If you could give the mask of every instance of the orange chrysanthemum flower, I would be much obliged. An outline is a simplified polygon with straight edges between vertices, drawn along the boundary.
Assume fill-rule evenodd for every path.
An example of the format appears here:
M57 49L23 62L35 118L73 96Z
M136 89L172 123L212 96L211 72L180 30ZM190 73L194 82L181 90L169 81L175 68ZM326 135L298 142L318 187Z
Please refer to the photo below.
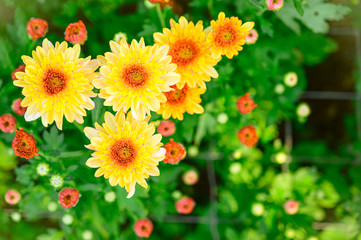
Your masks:
M257 31L255 29L251 29L251 31L250 29L246 37L245 38L246 43L249 44L253 44L257 41L258 37L259 36Z
M240 51L244 48L241 46L247 43L245 39L250 29L252 29L254 25L254 22L247 22L242 25L242 21L236 17L226 18L224 13L220 11L217 21L211 20L211 30L207 36L207 41L210 46L213 57L217 59L221 57L221 55L226 55L230 60L234 55L238 55L238 51Z
M170 142L169 142L164 145L165 150L166 148L165 160L164 158L164 163L168 163L175 164L184 159L186 155L186 151L183 145L179 143L175 142L171 137Z
M249 125L245 127L244 127L238 132L237 136L242 143L246 146L248 147L252 147L256 145L259 139L258 139L256 130L253 125Z
M157 128L157 130L162 136L167 137L173 134L174 134L175 130L175 123L171 121L162 121Z
M75 43L83 44L87 39L87 32L86 28L84 24L80 19L79 21L74 23L70 23L67 27L65 31L65 40L72 43L77 44Z
M47 33L48 29L48 24L45 20L37 18L32 18L27 24L27 32L30 37L35 40L36 39L38 39L42 37Z
M154 33L154 39L157 44L170 46L168 54L172 57L172 62L178 65L177 66L176 72L181 75L181 81L176 85L181 89L186 83L193 88L199 86L205 89L206 87L205 82L211 81L211 77L218 78L218 74L214 67L217 63L217 61L211 57L211 52L206 40L206 34L203 30L203 25L200 20L195 26L193 22L189 22L182 16L177 24L172 18L170 21L171 29L163 29L163 33Z
M16 118L10 114L4 114L0 116L0 130L6 133L9 133L14 131L17 123Z
M10 190L9 189L5 195L5 202L11 205L14 205L18 203L21 199L21 195L17 190L11 189Z
M30 159L34 157L34 156L38 156L38 149L36 145L36 141L34 137L25 131L21 128L18 129L20 130L15 130L16 135L15 136L12 142L12 147L14 151L16 156L18 156L22 158Z
M134 229L137 236L144 238L149 238L153 230L153 226L152 222L148 219L140 219L135 222Z
M63 188L59 193L59 198L58 200L61 205L62 206L66 209L67 209L74 206L78 203L79 199L79 193L78 189L68 188Z
M240 112L240 113L245 114L252 112L252 111L256 106L257 108L257 104L254 103L253 99L249 97L250 93L246 93L245 95L238 98L237 103L237 107Z
M27 67L23 64L21 65L20 65L12 72L11 76L12 80L18 80L15 75L16 72L25 72L25 67Z
M191 88L186 85L180 90L176 85L170 86L175 90L165 93L167 100L166 102L161 104L159 111L157 111L158 114L162 114L163 118L166 119L170 118L170 116L175 119L183 120L183 114L187 111L190 115L195 113L200 114L204 112L203 107L199 104L201 101L200 95L204 93L206 90L198 87L195 88Z
M170 1L168 0L147 0L150 2L155 4L158 3L167 3Z
M186 215L186 214L190 214L193 210L196 204L192 197L183 197L177 201L175 205L176 209L178 213Z
M22 107L21 104L22 100L23 99L19 98L15 100L12 105L12 109L17 115L22 116L24 115L27 109L27 107Z

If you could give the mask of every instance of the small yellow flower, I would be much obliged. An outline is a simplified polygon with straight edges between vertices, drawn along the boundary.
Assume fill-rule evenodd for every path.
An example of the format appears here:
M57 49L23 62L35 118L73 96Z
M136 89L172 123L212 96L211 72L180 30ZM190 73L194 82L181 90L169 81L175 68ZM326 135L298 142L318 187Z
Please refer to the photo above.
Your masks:
M180 76L175 71L177 66L171 62L171 57L167 55L169 49L167 46L161 47L156 44L153 46L145 46L143 37L139 42L133 40L129 47L127 43L123 38L119 44L113 41L109 41L112 52L105 53L105 57L97 56L101 64L100 73L100 78L93 81L94 86L100 89L99 97L106 99L104 106L112 106L114 111L127 111L130 107L133 117L140 120L144 119L146 114L150 115L150 111L158 111L161 103L167 101L164 93L171 90L170 86L179 82Z
M207 36L207 41L211 48L212 56L216 59L220 58L222 55L226 55L230 60L234 55L238 55L238 51L240 51L243 49L242 45L246 44L246 38L249 31L254 27L254 22L247 22L242 25L242 21L236 17L226 18L224 13L220 11L217 21L211 20L211 27L210 31Z
M218 74L214 67L218 62L212 58L210 50L206 40L206 34L203 30L203 25L200 20L195 26L193 22L189 22L182 16L177 24L172 18L170 21L171 29L163 29L163 33L154 33L154 39L157 44L169 46L169 55L172 56L172 62L178 65L176 72L181 75L181 81L177 84L178 88L182 88L187 83L189 87L195 88L199 86L205 89L206 87L205 82L211 81L211 77L218 78Z
M85 109L89 110L94 108L94 102L89 98L97 95L92 91L93 87L91 83L98 75L94 71L98 68L98 64L96 60L90 60L90 57L84 58L79 58L80 52L80 48L79 43L70 48L65 41L60 44L56 41L55 48L49 40L43 39L42 47L38 46L32 53L32 58L27 56L21 56L26 66L25 72L17 72L16 76L18 80L13 81L14 85L23 88L22 93L25 96L20 105L27 108L25 115L26 121L31 121L41 117L43 125L46 127L50 124L55 121L58 128L62 130L63 116L70 122L76 121L81 124L84 122L83 117L87 115Z
M204 111L203 107L199 104L201 101L200 95L204 93L205 89L197 87L193 88L188 87L188 85L184 85L183 89L179 89L176 85L171 87L175 90L166 93L167 102L161 104L159 111L157 113L162 115L165 120L171 117L175 119L183 120L183 115L186 111L190 114L196 113L199 114L203 113Z
M118 185L125 188L128 193L128 199L134 194L136 182L147 189L147 185L145 179L150 176L159 176L160 173L157 167L160 161L164 160L165 154L165 149L160 147L164 144L160 142L163 137L159 134L154 135L155 128L153 123L148 124L149 116L143 121L135 120L130 113L126 117L124 113L118 112L115 116L108 112L105 112L105 123L101 126L95 122L95 129L87 126L84 130L86 135L90 140L91 144L86 146L87 148L95 151L90 159L87 160L86 165L92 168L98 168L94 175L97 177L104 176L112 186Z

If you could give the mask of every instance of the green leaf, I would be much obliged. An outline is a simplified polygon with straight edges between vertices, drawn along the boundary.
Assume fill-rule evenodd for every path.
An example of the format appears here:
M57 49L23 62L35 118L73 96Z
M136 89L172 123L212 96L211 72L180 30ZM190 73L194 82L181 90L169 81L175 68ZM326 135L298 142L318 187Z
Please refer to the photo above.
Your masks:
M207 131L212 134L214 132L217 122L215 118L211 115L207 113L203 113L199 118L198 126L197 131L195 135L195 144L198 145L199 145L201 141L204 137L206 135Z
M65 147L63 144L64 139L64 135L58 131L57 127L55 125L51 127L50 131L45 131L43 135L43 139L45 140L45 145L41 148L45 151L52 151L57 155L59 155L61 151L62 151L66 148Z
M16 176L16 180L20 183L24 185L29 185L32 180L33 176L36 174L34 169L31 164L27 164L25 165L24 165L15 169Z
M235 69L232 64L232 63L228 61L226 64L220 66L217 71L221 73L218 79L218 81L223 82L230 82L228 81L232 80L232 73L233 73Z
M89 191L96 192L102 192L104 190L102 185L101 184L97 184L87 183L89 184L84 184L79 186L78 189L81 192Z
M99 98L95 98L94 101L95 107L91 112L92 119L92 123L98 122L97 123L101 124L103 120L101 120L101 116L103 116L105 111L105 107L104 109L103 104L104 100Z
M314 0L312 1L308 1L304 6L304 12L303 16L300 15L297 8L298 7L294 8L290 2L285 2L284 7L275 14L279 17L284 23L287 26L300 35L301 32L299 23L295 20L298 20L304 23L304 25L316 33L327 33L329 29L328 21L337 21L343 19L344 16L350 13L351 9L345 6L339 4L327 3L323 0Z
M6 26L8 35L12 41L16 43L19 46L25 47L27 42L29 39L28 34L27 36L26 23L27 21L25 16L21 8L17 8L15 11L14 22L14 24L7 24Z
M1 55L0 62L0 69L5 70L3 71L8 71L15 68L11 60L9 49L10 51L10 46L9 42L0 37L0 57Z
M49 229L48 228L47 233L42 234L37 237L36 240L62 240L64 238L65 234L63 231L59 231L55 229Z
M15 168L17 163L15 155L13 150L11 147L7 147L1 140L0 143L0 160L1 158L0 165L0 169L7 171Z
M223 190L220 194L219 196L220 200L219 199L220 203L224 206L228 206L226 207L228 208L223 210L226 212L236 213L238 210L239 209L237 201L231 192L227 190Z
M150 39L154 38L153 37L153 33L157 32L158 30L158 29L157 25L152 22L148 22L143 25L143 28L141 32L139 32L138 36L140 37L144 37Z
M341 220L341 223L331 224L326 227L321 233L320 236L320 240L346 240L355 239L355 238L359 232L359 224L356 220L351 217L345 217L345 218Z
M135 196L131 198L125 198L128 194L124 188L116 187L117 200L118 210L122 210L126 209L128 211L132 218L137 219L146 217L148 213L148 211L145 207L141 200Z
M294 5L296 9L299 13L302 17L304 13L304 11L302 5L302 4L301 0L293 0Z
M267 20L263 18L259 18L260 22L260 27L262 32L265 34L270 35L268 36L273 37L274 34L273 25L270 21L267 21Z

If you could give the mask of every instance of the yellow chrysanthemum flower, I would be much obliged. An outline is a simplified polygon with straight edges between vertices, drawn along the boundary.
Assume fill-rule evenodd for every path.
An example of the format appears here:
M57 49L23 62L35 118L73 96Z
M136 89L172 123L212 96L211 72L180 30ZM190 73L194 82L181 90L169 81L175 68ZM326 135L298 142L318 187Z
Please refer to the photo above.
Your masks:
M97 95L91 90L93 89L92 80L98 76L94 71L98 68L98 64L96 60L90 60L90 57L84 58L79 58L80 52L80 48L79 43L70 48L65 41L60 44L56 41L55 48L48 39L43 39L42 47L38 46L32 53L32 58L28 56L22 56L22 59L26 66L25 72L17 72L16 76L18 80L14 81L14 85L23 88L22 93L25 96L21 103L22 107L28 107L25 116L26 121L31 121L41 117L43 125L46 127L55 120L57 127L62 130L63 116L70 122L76 121L81 124L84 122L83 117L87 115L85 109L89 110L94 108L94 102L89 98Z
M170 118L170 116L175 119L183 120L183 115L186 111L190 114L196 113L199 114L203 113L204 111L203 107L199 104L201 101L200 95L204 93L205 89L197 87L195 88L191 88L186 84L181 90L175 85L171 87L175 90L166 93L167 101L161 104L160 110L156 113L161 114L163 118L166 119Z
M243 49L242 45L246 43L245 39L248 33L254 26L254 22L247 22L242 25L242 21L236 17L226 18L224 13L220 11L217 21L211 20L211 26L210 31L207 36L207 41L211 48L212 56L217 59L221 57L221 55L226 55L230 60L234 55L238 55L238 51L240 51Z
M108 112L105 112L105 123L101 126L95 122L95 129L87 126L84 130L87 136L90 140L91 144L85 147L95 151L90 159L87 160L86 165L92 168L98 168L94 175L97 177L104 176L108 180L112 186L120 185L121 187L125 187L126 191L130 194L126 197L130 198L135 193L135 184L137 183L146 188L148 183L144 180L150 176L159 176L159 171L157 167L160 161L164 160L165 154L165 149L161 148L162 144L161 142L162 136L158 134L153 135L155 131L154 123L148 124L149 116L143 121L135 120L130 113L126 117L124 113L118 112L115 116Z
M133 40L130 47L123 38L119 44L113 41L110 41L111 52L105 53L105 57L98 56L99 61L101 62L100 77L93 82L94 86L100 89L99 97L106 99L104 106L113 106L114 111L126 111L131 107L131 112L134 118L142 120L147 112L148 116L151 111L157 111L161 103L167 101L164 93L171 90L170 86L179 82L180 76L175 71L177 66L171 62L171 57L167 55L169 49L167 46L161 47L156 44L153 46L145 46L143 38L138 42Z
M157 44L169 46L169 55L172 56L172 62L178 65L176 72L181 75L181 80L177 85L180 89L187 83L189 87L193 88L199 86L205 89L207 84L204 84L212 79L209 77L218 78L218 74L214 67L218 61L211 57L211 52L206 40L206 34L203 30L203 25L200 20L195 26L192 22L188 22L183 16L179 20L179 24L172 19L170 21L171 29L163 29L163 33L154 33L154 39Z

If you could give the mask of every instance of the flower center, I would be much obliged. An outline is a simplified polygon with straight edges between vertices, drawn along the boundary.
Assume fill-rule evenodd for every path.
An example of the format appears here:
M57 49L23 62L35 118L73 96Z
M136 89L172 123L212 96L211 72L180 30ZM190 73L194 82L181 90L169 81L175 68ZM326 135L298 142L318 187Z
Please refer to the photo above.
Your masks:
M59 93L65 89L67 85L67 78L65 74L61 71L60 71L56 69L50 68L48 69L47 69L43 77L43 87L45 91L48 95L55 95Z
M136 150L134 144L129 140L127 139L123 140L124 139L116 141L111 147L110 150L111 158L118 164L124 167L126 167L133 163L136 158Z
M74 28L73 31L72 31L74 35L78 35L80 31L79 28Z
M176 90L172 90L174 91L165 92L165 95L167 99L167 103L168 102L172 104L183 103L187 95L188 86L186 84L181 90L176 87L176 85L174 85L172 86L171 87Z
M142 65L138 64L129 65L129 66L125 68L124 69L121 75L121 76L124 80L124 81L129 87L136 88L143 86L147 81L149 77L148 78L148 73L146 69Z
M28 144L24 138L23 141L21 143L21 147L25 149L26 149L28 148Z
M73 197L69 194L65 196L64 198L64 202L67 206L68 205L71 203L72 198Z
M228 46L232 44L236 41L236 38L237 34L235 30L232 26L228 24L223 26L219 29L216 32L215 43L220 46Z
M174 157L175 156L177 156L179 151L177 149L173 149L170 151L170 155Z
M146 233L147 231L148 233L147 229L148 228L144 225L141 226L141 231Z
M199 48L194 41L190 40L177 40L171 47L168 54L173 57L172 58L172 62L178 65L179 66L185 66L189 64L194 60L195 60L199 53Z

